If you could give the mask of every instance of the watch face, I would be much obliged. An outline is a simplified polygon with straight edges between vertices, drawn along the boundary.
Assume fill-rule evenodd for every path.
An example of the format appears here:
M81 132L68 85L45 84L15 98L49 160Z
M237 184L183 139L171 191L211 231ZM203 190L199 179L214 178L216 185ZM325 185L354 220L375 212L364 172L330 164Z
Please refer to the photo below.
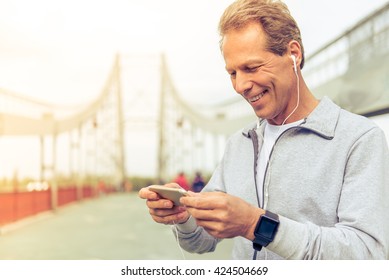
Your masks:
M270 239L272 238L274 234L274 230L277 224L272 221L268 219L261 219L260 231L262 236L263 236Z

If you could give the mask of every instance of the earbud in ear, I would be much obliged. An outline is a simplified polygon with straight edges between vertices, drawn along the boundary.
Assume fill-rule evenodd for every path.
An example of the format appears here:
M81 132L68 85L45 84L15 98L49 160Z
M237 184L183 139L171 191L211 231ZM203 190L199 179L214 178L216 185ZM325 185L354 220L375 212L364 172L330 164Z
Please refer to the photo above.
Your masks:
M294 67L294 71L297 72L296 57L293 55L291 55L291 57L293 61Z

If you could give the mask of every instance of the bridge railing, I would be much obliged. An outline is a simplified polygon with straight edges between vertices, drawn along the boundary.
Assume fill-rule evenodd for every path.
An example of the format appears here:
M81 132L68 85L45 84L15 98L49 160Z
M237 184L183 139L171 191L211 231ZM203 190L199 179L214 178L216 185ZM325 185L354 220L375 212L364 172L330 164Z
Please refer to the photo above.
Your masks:
M16 222L25 218L33 216L40 213L54 210L52 202L53 194L49 188L48 190L19 191L0 193L0 227L4 225ZM65 186L59 187L56 196L57 201L56 205L60 207L68 204L74 202L97 197L102 194L106 194L114 192L116 189L113 187L102 185L96 187L87 185L81 188L74 186Z
M385 5L376 11L360 21L351 28L340 35L322 47L311 55L307 57L307 63L304 70L307 79L312 87L316 87L333 78L342 75L350 69L355 67L361 64L368 63L373 57L385 55L389 52L389 2Z
M307 57L307 62L303 71L307 82L314 91L315 95L320 98L324 95L328 95L337 103L342 107L353 112L368 116L372 116L389 112L389 86L387 82L387 74L389 70L389 2L382 7L358 22L351 28L344 32L311 55Z

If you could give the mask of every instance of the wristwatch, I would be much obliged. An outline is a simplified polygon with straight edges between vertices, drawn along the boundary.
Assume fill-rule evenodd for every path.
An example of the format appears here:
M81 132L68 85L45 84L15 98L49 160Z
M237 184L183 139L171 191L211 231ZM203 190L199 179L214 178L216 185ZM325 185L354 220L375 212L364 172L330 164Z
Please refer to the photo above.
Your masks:
M273 213L269 211L266 211L264 215L261 215L257 223L254 233L255 237L253 241L253 248L258 251L260 251L261 250L263 246L267 246L269 243L273 241L279 225L279 220L278 215Z

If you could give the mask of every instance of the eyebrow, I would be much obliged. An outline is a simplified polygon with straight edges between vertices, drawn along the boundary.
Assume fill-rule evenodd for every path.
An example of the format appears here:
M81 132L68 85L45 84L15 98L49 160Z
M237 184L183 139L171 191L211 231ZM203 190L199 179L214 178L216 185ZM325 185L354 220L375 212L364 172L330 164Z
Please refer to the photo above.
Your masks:
M240 67L246 67L253 64L262 64L264 63L263 60L255 59L250 59L252 60L248 60L243 63L244 64L239 65L238 69ZM225 68L227 72L232 71L232 69L229 69L226 64Z

